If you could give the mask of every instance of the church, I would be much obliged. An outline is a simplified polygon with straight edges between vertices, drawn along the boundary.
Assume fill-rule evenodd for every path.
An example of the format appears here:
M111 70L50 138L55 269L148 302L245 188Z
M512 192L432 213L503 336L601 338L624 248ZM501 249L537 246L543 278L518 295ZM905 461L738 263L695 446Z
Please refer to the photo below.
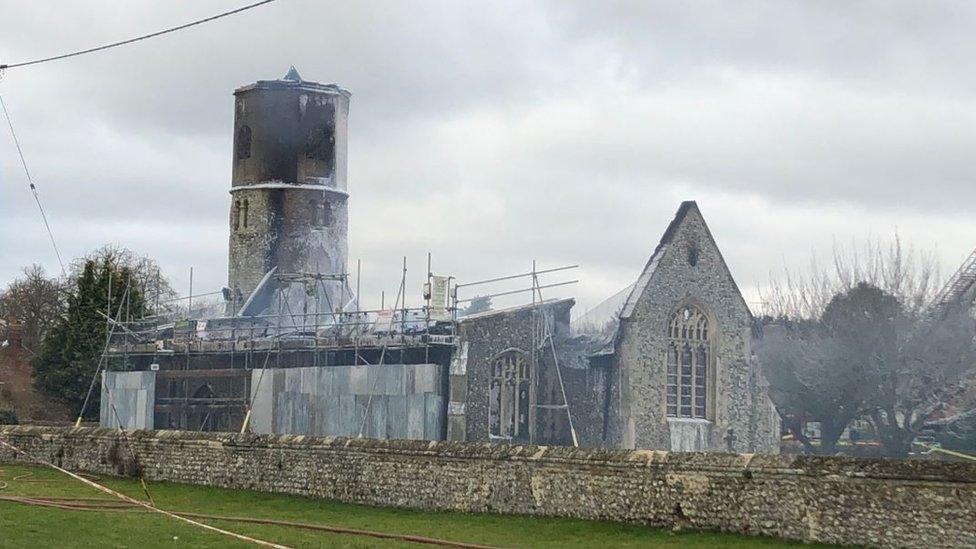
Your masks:
M613 363L611 410L615 424L607 439L614 445L629 448L655 448L686 451L721 451L776 452L779 442L779 421L758 363L752 357L750 349L753 321L749 310L696 203L684 201L679 208L621 310L610 359Z
M450 278L428 275L424 307L409 310L400 300L377 311L362 310L348 271L347 128L351 93L336 85L305 81L293 67L281 80L263 80L235 90L228 277L223 314L206 318L171 318L161 315L126 325L113 336L102 379L101 424L113 427L513 443L708 452L778 452L779 422L758 364L751 357L752 316L695 201L683 202L633 285L601 330L582 330L570 323L574 299L536 300L522 306L463 314Z
M572 299L479 314L459 321L460 338L450 374L448 438L472 441L507 441L673 451L779 453L780 422L759 365L750 354L753 319L695 201L683 202L630 291L606 330L574 330L570 322ZM545 337L533 339L539 322L548 323L553 335L551 352Z

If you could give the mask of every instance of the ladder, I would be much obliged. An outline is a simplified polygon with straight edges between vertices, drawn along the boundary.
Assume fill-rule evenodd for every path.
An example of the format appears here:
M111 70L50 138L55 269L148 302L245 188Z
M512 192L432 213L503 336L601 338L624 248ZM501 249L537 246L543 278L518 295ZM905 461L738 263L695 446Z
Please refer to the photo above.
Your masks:
M974 250L963 263L960 267L947 282L937 295L934 305L938 308L942 308L957 303L961 299L973 288L976 283L976 250Z

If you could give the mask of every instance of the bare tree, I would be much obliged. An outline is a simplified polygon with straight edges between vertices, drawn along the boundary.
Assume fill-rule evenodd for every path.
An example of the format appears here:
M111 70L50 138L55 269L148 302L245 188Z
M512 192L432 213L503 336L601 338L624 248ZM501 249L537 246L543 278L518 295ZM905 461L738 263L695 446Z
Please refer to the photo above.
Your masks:
M820 421L823 435L820 452L834 452L837 439L852 419L869 416L889 456L905 456L921 427L945 407L949 393L972 374L976 360L976 348L973 343L974 327L967 307L935 311L931 306L937 292L938 268L932 256L904 248L897 236L889 246L869 241L864 247L835 248L831 270L821 270L813 259L809 275L787 274L781 282L773 282L763 294L765 312L764 325L778 324L780 329L767 332L756 348L771 386L772 397L786 416ZM800 433L797 425L793 427L798 437L810 451L815 449Z
M86 261L93 260L100 265L107 259L118 268L127 268L132 274L132 283L140 289L150 309L154 309L156 301L160 302L162 309L167 304L172 303L177 294L170 284L168 278L162 275L157 261L150 257L138 254L129 249L117 244L107 244L80 258L73 261L69 268L71 280L75 280L84 268Z
M881 348L876 351L878 359L873 365L876 370L871 373L877 384L870 400L870 417L881 440L889 455L899 457L907 455L914 440L923 426L947 408L953 395L963 384L972 383L976 361L976 346L973 341L974 327L971 316L962 307L950 310L906 318L899 323L894 346Z
M835 243L829 268L822 268L815 252L811 256L810 265L805 273L791 272L786 268L780 277L771 277L770 284L759 292L762 303L761 313L768 317L779 319L802 320L819 319L834 296L854 289L858 284L867 283L896 297L911 315L920 315L934 299L939 289L940 269L934 255L904 246L896 233L891 242L886 244L876 239L868 239L861 244L852 242L848 247Z
M867 409L867 388L858 377L858 372L845 362L840 341L833 337L816 322L795 323L791 322L765 328L763 337L756 345L756 352L762 363L770 388L770 397L783 415L784 424L809 453L834 454L840 437L851 421L863 415ZM815 446L803 431L804 421L819 421L821 428L820 446Z
M64 285L56 278L49 278L41 265L34 264L23 269L21 277L14 280L0 294L0 318L20 324L24 347L33 354L37 352L43 339L57 320L64 312L66 305L66 295Z

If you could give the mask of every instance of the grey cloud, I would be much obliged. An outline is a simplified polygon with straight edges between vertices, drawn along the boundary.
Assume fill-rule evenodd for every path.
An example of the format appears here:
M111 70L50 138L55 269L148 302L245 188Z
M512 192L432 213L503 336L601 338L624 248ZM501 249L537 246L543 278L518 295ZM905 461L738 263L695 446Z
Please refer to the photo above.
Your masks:
M976 229L965 208L976 196L968 171L970 151L976 149L970 33L976 9L967 3L641 2L324 2L283 0L250 13L121 49L10 72L0 81L64 254L73 257L112 240L157 257L179 288L187 289L188 267L194 265L195 288L216 289L225 283L232 90L254 80L280 77L292 63L308 79L337 82L353 91L350 133L350 258L362 258L368 303L397 287L400 256L410 257L410 287L418 294L427 251L433 252L435 269L469 280L524 270L534 258L546 265L581 263L582 285L552 295L575 295L588 306L632 282L682 199L698 199L743 289L749 291L786 263L802 266L811 249L829 250L832 239L899 232L922 247L937 244L949 268L974 244L965 237ZM175 7L152 2L31 3L30 9L2 0L0 60L17 61L114 40L235 7L236 1L205 1ZM22 266L38 260L52 269L53 256L7 135L0 142L0 282L10 280Z
M976 9L972 3L963 1L912 2L908 0L851 2L775 2L756 0L731 3L716 0L681 2L630 0L613 0L596 4L589 2L554 2L553 9L562 25L575 37L612 51L625 59L650 82L669 82L677 76L716 66L734 66L746 71L809 74L820 78L844 80L849 85L911 87L942 93L968 92L976 83L969 71L959 70L972 50L971 25Z

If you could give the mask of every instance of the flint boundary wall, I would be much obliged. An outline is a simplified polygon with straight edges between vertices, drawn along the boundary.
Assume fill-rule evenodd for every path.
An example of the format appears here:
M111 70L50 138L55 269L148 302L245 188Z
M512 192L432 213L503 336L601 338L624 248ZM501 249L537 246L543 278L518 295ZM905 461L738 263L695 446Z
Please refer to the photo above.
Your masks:
M128 434L139 463L133 463L116 429L9 426L0 428L0 437L36 457L70 469L100 474L130 473L140 469L152 480L321 497L349 503L421 509L554 516L644 524L657 527L711 530L821 542L889 547L976 547L976 464L926 461L890 461L804 456L677 453L423 441L328 438L279 435L245 435L168 431L133 431ZM24 460L0 446L0 462Z

